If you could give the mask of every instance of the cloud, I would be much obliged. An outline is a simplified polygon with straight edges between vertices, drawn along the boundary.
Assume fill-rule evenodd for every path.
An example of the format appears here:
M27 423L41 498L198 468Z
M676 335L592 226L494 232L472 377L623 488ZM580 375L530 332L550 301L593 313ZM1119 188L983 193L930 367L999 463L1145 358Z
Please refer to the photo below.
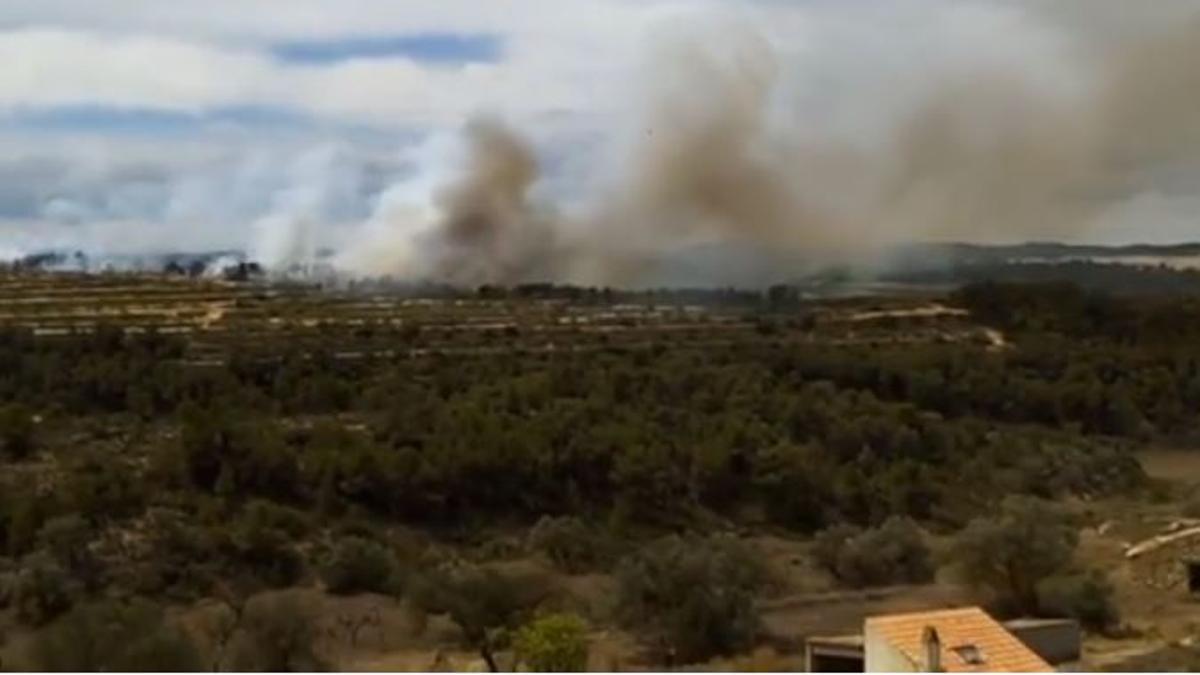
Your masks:
M86 4L13 0L0 24L0 59L20 66L0 73L0 108L67 105L127 106L196 113L224 106L276 106L328 117L350 117L376 124L402 123L457 124L473 112L486 108L513 115L534 115L591 108L614 92L603 84L622 80L642 28L677 3L588 0L551 4L509 0L485 3L453 1L390 3L362 0L334 3L299 0L282 9L277 2L219 0L199 5L100 1Z
M293 40L335 39L406 34L452 33L465 34L501 33L523 42L540 34L620 33L636 26L636 18L663 7L703 8L715 3L672 0L573 0L548 4L540 0L494 0L484 3L473 0L341 0L335 4L324 0L290 0L284 8L275 0L209 0L203 3L147 3L136 0L92 0L83 4L70 0L6 0L2 27L56 26L72 30L97 30L112 34L168 34L196 40L256 44Z
M382 124L452 124L483 108L528 117L589 106L607 77L592 61L565 59L566 45L551 45L535 55L515 46L512 57L502 62L428 63L409 57L352 58L317 64L279 60L262 51L225 48L171 38L141 36L116 38L98 33L42 29L0 33L0 61L15 65L0 72L0 110L89 106L142 109L197 114L235 107L284 108L319 117Z

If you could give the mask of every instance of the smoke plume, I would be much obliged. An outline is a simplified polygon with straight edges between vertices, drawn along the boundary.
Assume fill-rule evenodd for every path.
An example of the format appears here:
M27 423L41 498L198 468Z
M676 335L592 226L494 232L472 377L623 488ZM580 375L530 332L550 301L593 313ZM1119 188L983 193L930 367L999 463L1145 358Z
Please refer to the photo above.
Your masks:
M458 176L436 191L425 214L406 213L431 222L390 226L385 218L355 246L372 251L401 250L405 255L376 257L367 271L421 276L459 283L512 282L551 278L598 283L638 283L654 277L663 259L707 243L749 247L785 257L791 263L870 260L891 245L921 239L1006 240L1081 236L1108 211L1145 191L1195 178L1200 152L1200 22L1193 19L1130 36L1081 43L1092 76L1067 92L1037 81L1036 74L1003 63L940 77L909 111L898 114L882 140L866 144L824 137L805 128L805 110L791 106L781 83L790 65L764 36L742 25L725 25L720 33L668 39L655 46L647 71L651 85L612 174L599 179L587 209L568 218L530 199L539 180L538 161L530 143L496 120L472 122L465 131L470 150ZM351 271L362 255L343 256Z
M557 278L564 268L563 251L556 246L559 226L547 207L534 204L529 193L539 177L538 161L531 144L496 119L482 118L472 121L463 131L465 147L456 175L447 184L434 187L425 205L386 205L376 217L363 238L353 241L337 258L339 268L371 274L430 279L457 284L471 284Z
M681 14L670 4L664 21L644 36L648 49L640 60L620 54L636 27L598 35L594 44L514 44L503 64L474 64L466 69L497 82L479 92L454 90L455 97L489 102L509 84L533 100L487 112L449 132L444 117L406 137L387 125L366 131L301 127L276 140L231 132L166 154L152 137L136 144L107 138L96 147L51 147L29 134L0 142L0 249L81 248L93 256L189 249L238 249L281 273L327 265L347 276L384 276L467 285L551 280L611 285L769 283L829 264L874 265L895 245L934 239L1009 243L1031 239L1134 241L1169 224L1186 237L1200 194L1200 6L1195 0L921 0L740 4L736 13ZM580 67L575 61L550 75L539 70L543 49L550 67L585 53L603 76L569 91L540 91L534 85ZM542 97L566 108L547 113L538 104Z

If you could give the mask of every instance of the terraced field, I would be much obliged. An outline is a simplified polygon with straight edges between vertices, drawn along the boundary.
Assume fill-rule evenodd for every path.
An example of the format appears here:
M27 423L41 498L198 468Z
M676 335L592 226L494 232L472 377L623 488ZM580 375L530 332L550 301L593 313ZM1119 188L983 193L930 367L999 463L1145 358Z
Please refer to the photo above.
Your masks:
M714 307L653 301L576 302L564 299L487 299L475 296L429 298L398 291L362 291L291 284L247 283L138 274L10 273L0 277L0 325L25 328L46 339L94 331L100 326L116 326L131 334L150 331L187 337L189 362L198 366L222 364L235 351L261 355L281 348L324 353L338 359L425 355L433 352L482 354L519 350L536 352L654 346L661 343L721 347L749 341L816 341L845 344L970 341L999 345L1003 339L967 322L965 312L916 297L881 301L841 300L807 304L804 309L773 312L758 306Z

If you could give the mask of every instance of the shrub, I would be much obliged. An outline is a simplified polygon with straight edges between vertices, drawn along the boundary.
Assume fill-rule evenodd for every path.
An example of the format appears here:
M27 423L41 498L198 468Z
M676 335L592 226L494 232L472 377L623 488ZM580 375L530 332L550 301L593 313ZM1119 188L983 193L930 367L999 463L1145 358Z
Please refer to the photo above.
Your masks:
M39 626L47 623L69 609L78 593L77 585L57 561L44 554L35 554L26 557L22 562L21 568L16 574L11 592L11 600L21 621L30 625Z
M831 478L832 472L825 454L812 446L783 444L767 447L761 451L755 461L753 481L762 496L765 511L772 521L787 528L808 532L818 529L826 522L827 512L832 501Z
M129 517L141 512L148 498L147 482L140 480L130 480L131 466L99 451L87 450L78 453L68 464L57 491L62 500L72 511L83 514L92 519Z
M163 508L149 508L146 513L145 541L148 551L136 564L119 566L110 570L118 584L135 592L149 595L166 593L177 599L196 599L207 594L219 570L222 552L220 548L221 536L228 533L196 523L196 519L178 510Z
M397 587L398 566L394 555L383 546L375 542L358 537L346 537L339 542L335 551L323 569L321 576L328 590L336 594L350 594L367 592L388 593L395 591Z
M1074 618L1089 630L1104 631L1118 624L1120 619L1118 609L1113 599L1114 590L1109 580L1101 572L1093 571L1088 573L1055 576L1042 580L1037 587L1038 602L1041 613L1048 616Z
M24 459L36 450L35 427L32 411L20 404L10 404L0 408L0 454L12 459Z
M239 625L240 629L232 647L230 669L240 671L292 672L323 671L328 669L328 664L315 653L315 645L318 638L315 617L311 609L291 595L259 596L247 603Z
M957 536L952 553L965 580L977 589L990 593L996 601L1022 613L1036 613L1039 609L1037 586L1045 579L1065 572L1072 563L1079 534L1069 515L1055 504L1030 497L1010 497L1003 503L1000 514L996 517L975 519Z
M279 504L275 502L263 499L253 499L245 506L244 516L247 520L256 522L262 527L266 527L280 531L291 538L301 537L311 531L313 526L309 515L302 511Z
M723 539L704 540L670 537L654 543L622 561L617 568L619 615L623 622L646 636L666 664L691 663L738 651L750 645L757 631L758 621L753 604L755 594L765 581L759 561L736 541Z
M516 636L515 649L519 661L533 672L582 672L587 669L588 659L587 626L578 616L571 614L552 614L539 617L522 628Z
M470 565L461 565L456 567L430 569L415 577L408 593L418 608L430 614L447 614L462 632L465 640L478 651L493 673L499 670L495 660L495 652L506 645L509 630L518 625L523 614L539 602L543 593L527 580L504 575L492 569Z
M837 524L818 532L814 538L812 553L817 564L834 576L838 577L838 566L840 557L851 541L862 533L862 529L853 525L843 524Z
M300 579L304 571L304 560L293 546L289 532L279 527L266 510L251 508L236 522L230 537L235 563L246 568L256 580L269 587L281 588L293 585Z
M129 603L99 602L77 607L36 637L32 648L33 664L36 670L62 672L179 672L204 670L204 665L195 646L184 632L165 622L159 609L146 601L134 601Z
M89 546L92 535L91 528L85 519L76 514L54 517L44 523L37 535L37 543L73 578L89 589L96 589L100 584L103 571L100 562L92 552Z
M545 516L539 520L529 534L527 547L543 554L557 567L566 572L575 574L596 570L609 556L608 545L596 531L577 517L553 517Z
M854 587L864 587L903 583L926 583L933 579L935 570L930 551L925 541L924 532L910 519L902 517L891 517L879 527L863 531L849 526L835 527L820 533L813 549L818 562L836 576L841 582Z

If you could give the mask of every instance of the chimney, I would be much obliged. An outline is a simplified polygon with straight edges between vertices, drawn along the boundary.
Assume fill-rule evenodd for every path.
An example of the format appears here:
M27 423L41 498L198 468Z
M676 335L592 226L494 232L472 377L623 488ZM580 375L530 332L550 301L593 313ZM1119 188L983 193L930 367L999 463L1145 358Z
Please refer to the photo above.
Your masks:
M922 665L925 672L942 672L941 655L941 644L939 636L935 628L931 626L927 626L924 630L922 638L923 655L924 657Z

